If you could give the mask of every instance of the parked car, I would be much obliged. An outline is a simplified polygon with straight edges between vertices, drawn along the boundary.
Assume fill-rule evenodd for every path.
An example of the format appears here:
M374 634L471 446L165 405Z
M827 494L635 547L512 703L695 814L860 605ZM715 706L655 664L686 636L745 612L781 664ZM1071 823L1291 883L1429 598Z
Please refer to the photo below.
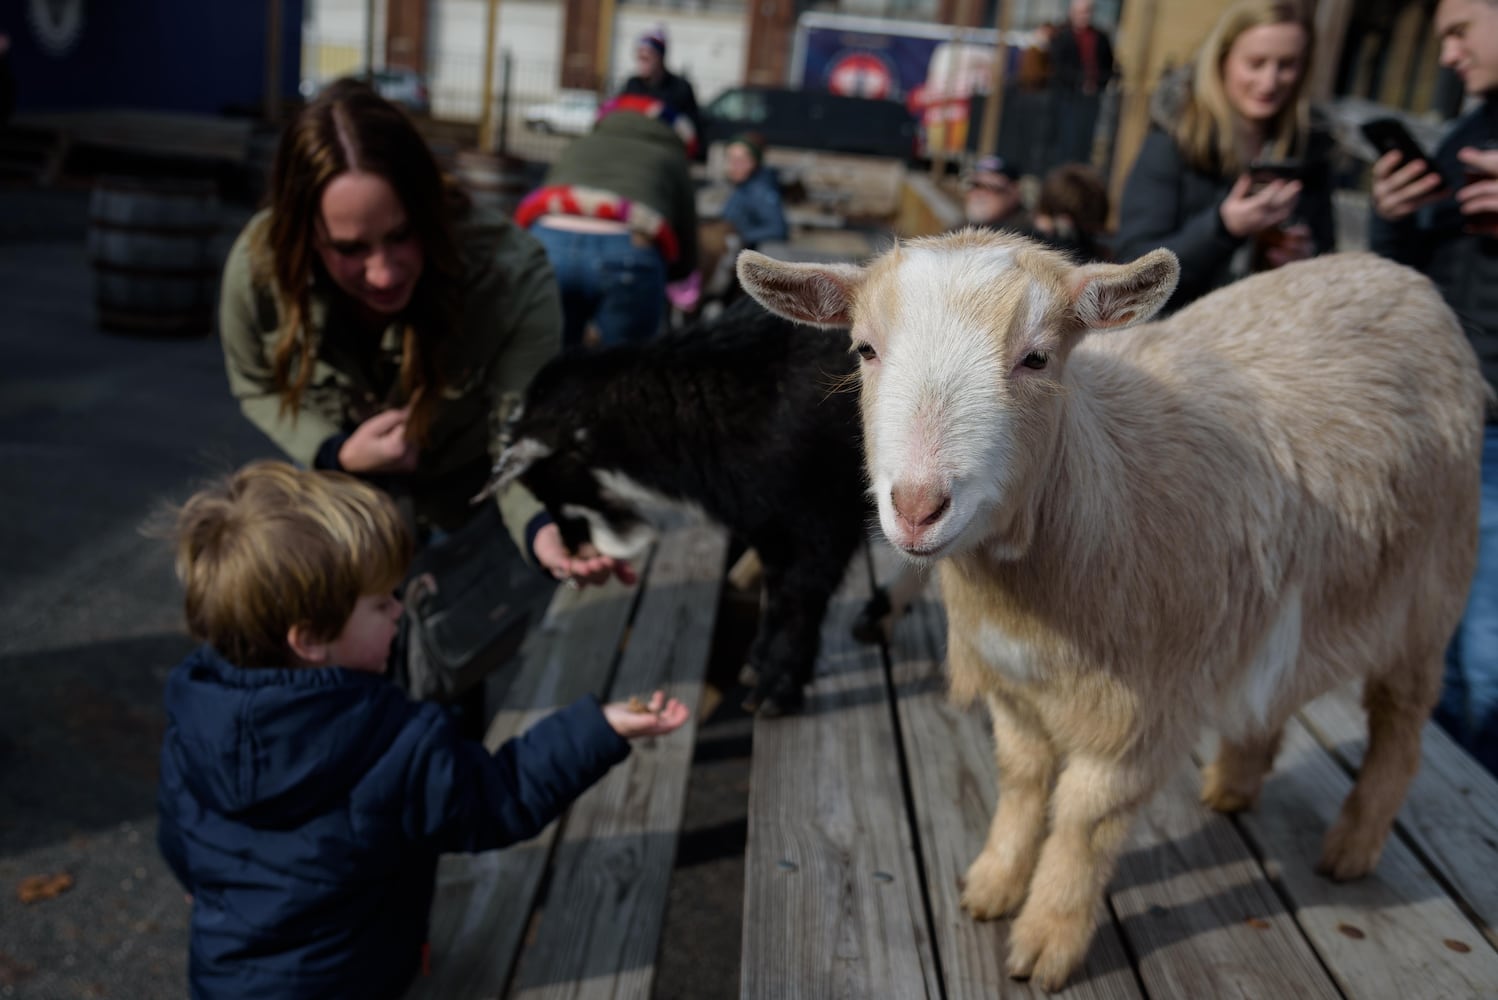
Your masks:
M918 156L918 122L911 112L897 100L842 96L826 92L762 86L749 86L726 89L701 110L702 149L750 129L761 134L769 145L893 157L908 161Z
M524 112L525 127L541 132L572 135L583 135L590 131L597 117L599 105L598 94L589 90L565 90L553 101L529 106Z
M430 93L423 75L413 70L397 67L388 67L373 71L367 78L381 96L413 113L425 115L430 113ZM309 100L317 95L331 80L316 80L308 78L301 81L299 91L302 97ZM357 77L365 76L364 71L357 71L347 75Z

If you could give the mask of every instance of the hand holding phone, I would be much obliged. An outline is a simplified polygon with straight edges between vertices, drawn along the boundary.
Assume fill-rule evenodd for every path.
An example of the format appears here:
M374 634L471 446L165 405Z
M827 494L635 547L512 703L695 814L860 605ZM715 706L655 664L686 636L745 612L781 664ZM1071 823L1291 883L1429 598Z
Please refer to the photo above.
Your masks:
M1498 235L1498 140L1481 140L1464 145L1457 155L1463 166L1463 186L1455 193L1459 208L1465 217L1468 231L1487 236Z
M1371 120L1364 123L1360 129L1381 158L1394 151L1400 152L1403 166L1415 161L1421 161L1427 170L1437 171L1434 163L1400 120L1391 117Z
M1298 160L1268 161L1260 160L1249 164L1250 191L1256 192L1274 181L1291 181L1302 180L1304 175L1304 164Z
M1396 221L1406 218L1420 208L1444 197L1447 192L1440 172L1402 123L1392 117L1365 122L1361 130L1380 155L1372 169L1371 200L1376 213L1385 220Z

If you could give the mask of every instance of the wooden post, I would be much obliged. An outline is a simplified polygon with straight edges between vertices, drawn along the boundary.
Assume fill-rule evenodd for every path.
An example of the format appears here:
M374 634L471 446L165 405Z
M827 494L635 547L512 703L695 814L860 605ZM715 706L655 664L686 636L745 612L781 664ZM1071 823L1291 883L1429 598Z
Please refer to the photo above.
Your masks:
M1000 126L1008 55L1006 41L1006 36L1009 28L1012 0L998 0L996 52L992 67L989 92L985 101L983 118L978 151L982 155L990 155L996 152Z
M609 92L609 75L614 38L615 0L599 0L596 62L598 83L597 90L600 97L607 97Z
M373 70L374 36L376 19L375 14L375 0L366 0L366 33L364 44L363 64L361 72L365 79L371 79Z
M1325 101L1331 99L1353 6L1352 0L1320 0L1315 10L1316 44L1316 56L1314 65L1310 69L1311 74L1309 94L1312 101Z
M499 0L487 0L484 36L480 122L478 144L481 152L493 152L496 131L494 113L494 65L496 50L496 32Z
M281 95L282 34L282 0L267 0L267 25L266 74L263 113L267 121L274 124L280 121Z

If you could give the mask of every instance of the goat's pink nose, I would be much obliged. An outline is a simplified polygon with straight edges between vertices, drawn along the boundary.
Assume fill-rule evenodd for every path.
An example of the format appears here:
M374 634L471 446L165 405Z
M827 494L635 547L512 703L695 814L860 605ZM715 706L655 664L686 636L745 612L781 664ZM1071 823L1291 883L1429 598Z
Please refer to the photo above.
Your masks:
M928 526L938 520L950 504L950 496L934 482L924 481L915 483L902 482L895 485L891 493L891 501L896 515L913 530Z

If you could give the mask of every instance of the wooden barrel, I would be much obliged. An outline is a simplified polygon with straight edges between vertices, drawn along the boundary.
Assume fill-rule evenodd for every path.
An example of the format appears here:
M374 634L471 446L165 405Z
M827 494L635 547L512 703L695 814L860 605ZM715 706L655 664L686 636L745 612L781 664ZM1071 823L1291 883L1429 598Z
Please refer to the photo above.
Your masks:
M219 203L215 183L205 180L104 177L97 180L91 198L88 252L93 267L96 313L99 326L112 331L169 336L203 336L211 332L220 264L217 246Z
M520 201L528 191L539 184L538 173L544 173L544 165L533 165L527 161L508 156L490 154L463 149L456 154L455 163L456 173L460 183L476 207L492 209L511 217Z

